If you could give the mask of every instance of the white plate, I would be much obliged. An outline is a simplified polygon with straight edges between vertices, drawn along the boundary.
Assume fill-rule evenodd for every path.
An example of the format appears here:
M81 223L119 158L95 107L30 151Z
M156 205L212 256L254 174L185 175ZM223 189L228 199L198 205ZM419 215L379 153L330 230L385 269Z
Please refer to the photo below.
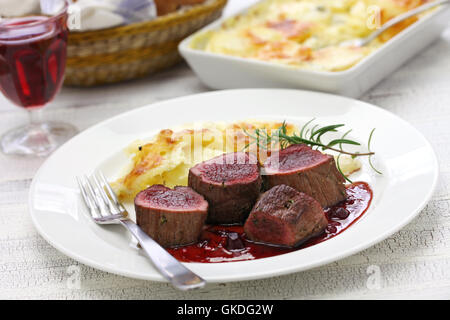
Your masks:
M221 54L216 54L190 48L191 40L200 33L219 28L226 18L214 22L182 41L179 46L179 51L206 86L216 89L255 88L293 88L314 90L332 93L357 98L384 78L392 73L409 59L431 44L440 35L447 25L450 18L450 5L444 5L404 30L391 39L376 51L348 70L337 72L331 72L311 71L263 61L242 58ZM237 14L241 14L247 11L246 8Z
M104 228L96 225L89 219L75 182L75 176L92 172L99 167L112 179L127 160L122 149L137 138L149 138L159 130L195 121L234 121L252 118L275 119L301 124L314 117L319 124L344 123L352 130L352 138L365 144L371 128L376 127L372 148L376 153L376 164L383 172L382 176L377 175L364 163L362 172L352 179L368 181L374 191L374 199L370 208L361 219L341 234L327 241L311 247L279 256L251 261L211 264L189 263L189 267L210 282L223 282L263 278L305 270L343 258L369 247L391 235L409 222L425 205L430 198L436 185L438 170L437 161L433 150L425 138L410 125L397 117L379 108L356 100L320 93L293 90L271 89L248 89L206 93L158 103L122 114L88 129L71 140L54 153L44 164L36 175L31 186L29 204L32 219L39 233L58 250L82 263L108 272L136 278L160 281L164 280L134 245L129 235L118 226Z

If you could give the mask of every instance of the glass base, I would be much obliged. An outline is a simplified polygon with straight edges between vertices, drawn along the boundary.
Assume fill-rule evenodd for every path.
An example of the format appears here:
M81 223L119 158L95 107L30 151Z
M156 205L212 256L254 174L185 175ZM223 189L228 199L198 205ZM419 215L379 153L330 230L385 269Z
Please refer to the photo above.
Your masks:
M3 135L0 142L1 149L5 154L24 155L45 157L51 153L61 145L76 134L78 131L75 127L69 124L56 122L42 122L44 123L32 124L18 128L13 129Z

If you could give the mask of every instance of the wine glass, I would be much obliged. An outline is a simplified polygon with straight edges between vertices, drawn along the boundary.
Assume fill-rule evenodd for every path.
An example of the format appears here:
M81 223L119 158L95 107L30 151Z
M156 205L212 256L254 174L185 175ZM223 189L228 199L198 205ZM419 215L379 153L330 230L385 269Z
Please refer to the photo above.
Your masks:
M48 155L77 132L73 125L57 122L41 121L41 112L43 107L52 100L59 91L62 85L65 71L68 31L67 25L68 13L67 14L68 4L66 0L41 0L39 9L31 15L20 17L9 17L0 19L0 90L4 96L16 105L28 111L30 119L29 125L13 129L3 135L0 141L1 150L7 154L14 154L44 156Z

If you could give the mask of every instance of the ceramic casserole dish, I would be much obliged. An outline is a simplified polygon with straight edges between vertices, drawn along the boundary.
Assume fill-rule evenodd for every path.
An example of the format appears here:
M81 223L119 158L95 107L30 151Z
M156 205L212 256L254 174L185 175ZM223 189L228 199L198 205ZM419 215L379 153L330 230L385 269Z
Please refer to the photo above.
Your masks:
M179 51L206 86L215 89L250 88L266 88L270 87L306 89L332 93L356 98L360 96L425 48L438 38L450 19L450 5L443 5L420 19L396 35L349 69L333 72L325 71L307 70L275 63L204 51L192 46L192 42L198 35L209 31L218 30L228 17L212 23L186 39L179 44ZM246 8L234 16L245 14L250 9Z

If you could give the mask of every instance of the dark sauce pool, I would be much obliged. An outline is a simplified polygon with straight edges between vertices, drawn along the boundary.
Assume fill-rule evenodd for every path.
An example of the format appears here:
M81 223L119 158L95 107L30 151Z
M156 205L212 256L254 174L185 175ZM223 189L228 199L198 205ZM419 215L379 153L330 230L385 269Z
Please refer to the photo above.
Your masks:
M325 231L319 236L310 239L295 248L286 248L254 243L250 241L246 238L243 226L209 226L204 230L198 243L192 245L168 249L171 254L181 262L216 263L251 260L275 256L295 251L320 243L336 236L345 230L362 216L367 210L370 205L373 194L368 184L364 182L356 182L347 186L347 200L324 210L328 221L328 225Z

